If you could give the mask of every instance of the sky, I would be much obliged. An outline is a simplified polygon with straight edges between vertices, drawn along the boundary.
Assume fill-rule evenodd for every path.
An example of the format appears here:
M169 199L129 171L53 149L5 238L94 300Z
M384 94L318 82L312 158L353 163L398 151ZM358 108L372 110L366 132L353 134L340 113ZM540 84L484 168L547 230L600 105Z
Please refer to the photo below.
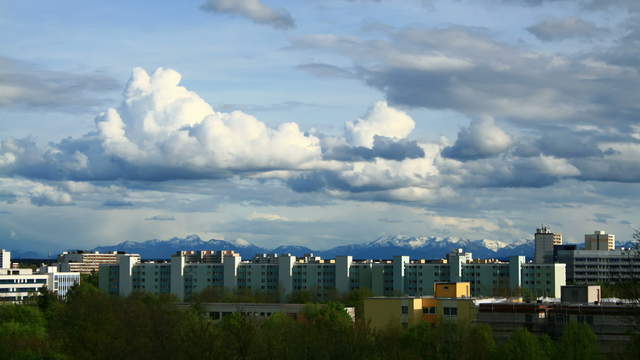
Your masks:
M190 235L268 246L295 244L318 249L370 241L385 235L433 236L512 241L530 238L538 225L548 224L569 242L581 242L584 234L604 229L626 242L640 222L640 5L636 0L248 0L126 1L93 2L68 0L54 2L0 0L0 248L45 252Z

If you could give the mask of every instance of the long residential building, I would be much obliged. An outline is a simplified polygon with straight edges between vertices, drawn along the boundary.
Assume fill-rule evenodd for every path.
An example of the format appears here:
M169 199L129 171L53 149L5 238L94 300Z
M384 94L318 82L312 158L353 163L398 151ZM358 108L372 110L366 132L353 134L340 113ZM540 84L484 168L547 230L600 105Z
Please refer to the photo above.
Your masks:
M338 256L334 259L324 259L311 255L298 258L290 255L262 254L249 261L243 261L238 253L230 250L217 251L179 251L166 262L142 262L138 255L120 256L118 264L104 264L100 265L99 282L102 289L112 294L126 296L134 292L144 292L173 294L181 300L188 300L194 295L209 287L277 292L285 296L300 290L310 291L320 298L347 293L352 290L367 288L376 296L404 295L409 296L428 296L434 294L434 283L469 281L472 296L507 295L524 292L537 296L560 297L560 286L565 285L565 264L538 264L526 263L523 256L512 256L508 262L481 260L473 260L471 254L458 251L452 253L445 259L431 261L421 260L412 260L407 256L396 256L391 260L357 260L350 256Z

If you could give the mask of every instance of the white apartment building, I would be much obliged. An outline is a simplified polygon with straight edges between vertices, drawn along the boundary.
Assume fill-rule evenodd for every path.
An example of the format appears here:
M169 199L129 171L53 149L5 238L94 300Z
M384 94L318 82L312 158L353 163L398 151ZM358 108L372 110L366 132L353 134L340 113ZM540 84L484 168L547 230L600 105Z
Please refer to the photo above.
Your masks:
M58 272L56 268L44 266L35 272L31 269L27 268L17 268L11 266L11 261L10 252L1 248L0 255L3 258L0 270L0 302L20 302L26 299L30 296L37 295L40 289L44 287L56 292L61 297L66 296L67 291L75 284L80 282L80 274L71 272Z
M337 293L343 294L355 289L366 288L371 290L374 296L408 295L413 296L433 295L435 282L470 281L473 296L490 296L498 293L513 292L525 289L538 296L560 297L560 286L565 285L565 264L527 264L522 256L512 257L509 262L473 260L470 253L454 252L446 259L432 261L420 260L410 260L408 256L396 256L391 260L354 260L352 256L338 256L334 259L324 259L311 255L298 258L289 254L262 254L249 261L243 261L238 253L230 250L219 251L183 251L176 253L168 262L141 262L139 256L135 255L121 257L118 264L104 264L100 266L99 280L100 288L112 294L125 296L137 291L173 294L181 300L190 299L192 295L210 287L278 292L285 296L297 291L306 290L321 298Z

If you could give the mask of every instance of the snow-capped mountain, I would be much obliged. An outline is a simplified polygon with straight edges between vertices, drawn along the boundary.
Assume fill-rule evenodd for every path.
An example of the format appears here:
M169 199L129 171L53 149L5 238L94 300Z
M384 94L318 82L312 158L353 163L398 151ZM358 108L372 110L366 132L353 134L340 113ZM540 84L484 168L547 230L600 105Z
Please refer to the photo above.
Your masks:
M137 253L146 259L159 259L168 258L177 251L184 250L235 250L239 252L243 258L252 258L255 254L269 252L269 250L256 246L244 240L231 242L222 240L211 239L207 241L203 240L197 235L190 235L184 238L175 237L168 240L160 240L156 239L145 241L126 241L115 245L95 247L94 251L125 251L129 253Z
M190 235L184 238L177 237L167 240L127 241L111 246L101 246L94 249L96 251L112 251L116 250L142 254L142 258L153 259L167 258L178 250L221 250L230 249L238 251L243 258L247 259L261 253L290 253L297 256L301 256L307 253L312 253L327 258L332 258L339 255L350 255L358 259L370 258L377 259L388 259L398 255L407 255L413 258L435 259L445 257L448 252L460 248L473 253L474 257L487 258L506 258L513 255L524 255L530 258L533 254L533 241L522 240L511 243L487 239L473 240L455 237L411 236L402 235L382 236L368 243L344 245L325 250L313 250L307 247L292 245L280 246L273 249L269 249L257 246L243 239L236 240L232 242L223 240L202 240L198 235Z
M383 236L369 243L341 246L318 253L328 257L346 254L350 254L357 258L388 258L398 255L408 255L414 258L432 259L445 257L448 252L459 248L473 253L474 257L491 258L504 258L514 255L524 255L530 258L533 254L533 243L523 240L512 243L486 239L472 240L455 237L444 237L422 236L415 237L403 235L394 235L390 236Z

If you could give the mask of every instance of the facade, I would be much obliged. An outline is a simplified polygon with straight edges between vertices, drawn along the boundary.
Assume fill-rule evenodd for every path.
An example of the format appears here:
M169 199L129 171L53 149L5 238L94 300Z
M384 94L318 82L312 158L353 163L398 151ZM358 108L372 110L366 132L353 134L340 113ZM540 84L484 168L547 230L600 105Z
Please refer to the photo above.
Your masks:
M10 268L11 266L11 253L8 251L4 249L0 249L0 269Z
M473 321L476 316L476 299L467 296L471 284L464 282L435 284L435 296L423 297L372 297L364 300L364 319L371 327L380 329L389 326L400 325L404 327L412 326L422 322L432 323L449 320L454 321Z
M203 303L198 305L211 321L218 321L227 316L235 313L239 313L246 316L250 316L262 318L267 318L276 313L282 313L294 319L302 319L304 311L307 305L303 304L258 303ZM355 311L353 307L346 307L344 309L351 319L355 321ZM186 304L180 304L179 307L186 309L192 305ZM313 306L326 306L322 304L316 304Z
M585 234L584 238L585 240L585 250L607 250L607 251L615 249L615 235L606 233L605 231L595 231L594 234Z
M4 268L0 270L0 302L20 302L33 295L37 294L40 289L48 286L49 276L46 274L34 274L32 269L22 269Z
M601 287L598 285L568 285L562 287L561 292L561 303L571 303L594 304L600 303L601 299Z
M634 320L640 319L640 308L632 305L600 304L546 303L484 303L479 305L477 316L477 322L486 324L490 326L497 340L504 340L510 337L514 331L520 328L525 328L535 334L547 334L554 338L560 337L565 326L571 322L575 322L588 324L595 333L602 350L607 353L614 353L619 351L631 341L631 337L638 328Z
M112 294L126 296L133 292L170 293L182 300L189 300L193 295L209 287L219 287L256 291L277 292L284 296L302 290L311 292L320 299L366 287L376 296L434 296L434 284L442 282L469 282L470 292L472 296L488 296L517 293L524 290L537 296L560 297L560 286L565 285L565 264L527 264L522 256L511 257L510 262L469 260L472 254L459 252L451 253L447 259L433 261L417 260L411 261L408 256L397 256L390 260L355 260L350 256L338 256L331 260L310 255L299 258L289 255L260 255L249 261L243 261L238 253L229 250L219 251L183 251L176 253L168 262L141 262L138 255L122 255L117 264L101 264L99 278L100 288Z
M582 250L560 249L556 249L556 262L562 263L566 264L567 278L567 282L571 284L591 284L612 283L636 279L640 279L640 250L636 249L620 249L610 250Z
M118 252L114 251L105 253L76 250L77 251L64 252L57 257L58 271L65 272L77 272L85 274L89 274L93 272L98 272L100 264L118 264L118 258L125 254L122 252Z
M47 288L55 293L62 298L66 297L68 291L75 285L80 283L80 272L59 272L57 266L43 266L37 270L38 274L44 274L48 275Z
M0 302L21 302L29 297L37 294L43 287L55 292L61 297L66 296L67 291L75 284L80 282L80 273L58 272L56 267L50 267L44 266L35 272L31 269L10 267L6 268L0 268ZM0 250L1 255L8 254L7 262L3 261L3 267L6 264L10 266L10 252L4 250Z
M534 239L535 251L534 262L539 264L546 263L553 263L553 256L554 246L558 245L562 245L562 234L558 233L552 233L548 227L543 225L541 228L536 229L536 234L535 232Z

